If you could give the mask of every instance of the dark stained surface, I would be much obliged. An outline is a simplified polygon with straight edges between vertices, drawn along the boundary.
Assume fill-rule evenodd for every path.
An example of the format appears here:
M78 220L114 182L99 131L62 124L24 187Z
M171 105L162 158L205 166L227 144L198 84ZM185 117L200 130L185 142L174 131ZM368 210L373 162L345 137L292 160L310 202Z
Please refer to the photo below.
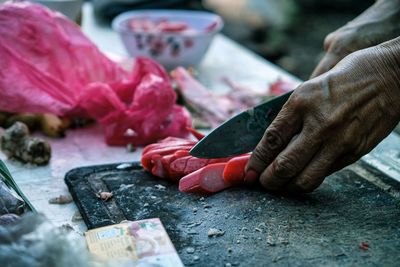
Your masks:
M235 188L207 197L179 193L177 185L156 178L144 172L138 164L124 169L117 169L118 164L79 168L67 173L66 181L73 197L89 228L93 228L116 223L126 219L131 220L160 217L185 266L223 266L228 263L234 266L333 266L396 266L400 260L400 229L399 225L400 213L399 200L395 197L399 187L397 183L385 183L386 178L380 176L379 172L368 172L368 180L387 185L382 189L376 186L354 172L365 167L358 163L327 178L325 183L314 193L299 198L290 198L274 195L261 191L242 188ZM111 201L104 202L95 197L97 191L111 191L115 195ZM207 234L210 228L215 228L225 232L223 236L210 238ZM359 248L360 242L368 242L369 250L363 250ZM188 253L187 248L193 248L195 253Z

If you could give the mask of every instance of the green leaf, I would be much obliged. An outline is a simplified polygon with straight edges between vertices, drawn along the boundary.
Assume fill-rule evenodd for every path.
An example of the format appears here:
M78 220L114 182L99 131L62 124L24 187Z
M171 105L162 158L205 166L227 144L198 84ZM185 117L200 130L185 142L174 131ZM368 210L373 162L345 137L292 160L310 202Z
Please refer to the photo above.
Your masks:
M15 181L12 176L4 162L1 159L0 161L0 175L4 177L6 185L15 190L18 194L24 201L28 207L30 211L35 212L36 212L36 210L25 195L24 194Z

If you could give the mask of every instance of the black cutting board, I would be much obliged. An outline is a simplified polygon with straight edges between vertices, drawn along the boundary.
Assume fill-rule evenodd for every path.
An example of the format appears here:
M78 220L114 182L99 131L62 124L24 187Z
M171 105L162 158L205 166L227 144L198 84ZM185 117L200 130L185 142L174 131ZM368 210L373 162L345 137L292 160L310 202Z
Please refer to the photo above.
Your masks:
M400 261L400 210L399 199L395 196L400 188L398 184L382 176L379 172L368 170L362 164L358 163L327 178L323 185L315 193L295 198L290 198L269 194L260 190L244 188L233 188L208 197L182 193L178 191L177 185L154 177L144 171L138 163L129 163L129 165L114 164L77 168L67 173L65 180L74 199L88 227L93 228L118 223L123 220L136 220L159 217L163 223L184 264L188 266L222 266L226 264L236 266L396 266ZM111 191L115 196L109 201L105 202L95 197L98 191ZM223 236L210 238L207 234L210 228L216 228L225 232ZM370 249L364 250L359 248L360 242L368 242ZM189 253L188 247L195 249L194 253ZM383 189L369 182L382 185ZM361 169L362 177L356 171Z

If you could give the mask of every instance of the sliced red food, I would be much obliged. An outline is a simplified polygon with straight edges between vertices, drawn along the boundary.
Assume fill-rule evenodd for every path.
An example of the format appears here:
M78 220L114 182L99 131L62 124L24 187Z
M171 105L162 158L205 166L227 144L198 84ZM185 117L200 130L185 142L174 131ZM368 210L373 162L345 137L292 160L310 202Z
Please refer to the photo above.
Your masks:
M156 26L156 30L160 32L182 32L188 29L189 29L189 25L187 23L183 22L177 22L165 21L161 21L163 22L159 22Z
M190 152L187 150L179 150L175 152L174 155L176 158L188 156L190 155Z
M250 157L250 153L246 155L235 157L229 160L226 164L223 174L223 179L228 183L234 184L238 184L243 183L244 178L245 174L245 167Z
M232 185L223 180L223 174L226 163L214 163L206 166L198 170L187 175L180 180L179 185L179 189L181 192L200 193L206 194L215 193L223 190L228 188Z
M148 150L146 153L142 155L141 163L144 168L149 171L151 170L152 166L152 156L154 155L158 155L165 156L170 154L174 154L176 151L181 150L190 150L192 146L174 146L168 147L170 146L163 146L165 147L161 147L158 149Z

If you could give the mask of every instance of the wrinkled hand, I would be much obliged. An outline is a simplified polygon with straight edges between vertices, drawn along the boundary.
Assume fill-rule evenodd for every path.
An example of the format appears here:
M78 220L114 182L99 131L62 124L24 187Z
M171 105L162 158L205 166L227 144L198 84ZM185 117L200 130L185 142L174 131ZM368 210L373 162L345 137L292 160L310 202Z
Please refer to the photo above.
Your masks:
M391 41L378 46L358 51L348 56L330 71L299 86L293 93L276 118L266 131L262 139L254 150L246 168L246 180L250 181L256 177L264 188L273 191L286 191L294 193L305 192L311 192L321 184L326 176L354 162L367 153L392 131L400 119L400 37Z
M331 33L325 38L324 45L325 54L312 74L311 77L315 77L324 73L332 68L341 60L346 56L356 51L373 46L392 39L400 35L400 0L380 0L355 19L337 30Z

